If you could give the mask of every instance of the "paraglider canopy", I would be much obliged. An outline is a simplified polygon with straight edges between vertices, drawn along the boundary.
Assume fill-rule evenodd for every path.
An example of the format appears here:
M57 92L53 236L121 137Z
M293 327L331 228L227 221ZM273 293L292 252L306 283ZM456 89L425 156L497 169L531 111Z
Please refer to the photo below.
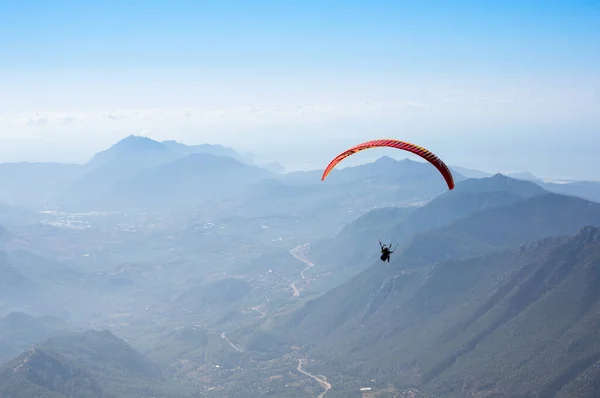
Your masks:
M433 165L443 176L450 190L454 189L454 182L453 177L449 169L443 161L435 155L426 149L416 145L403 141L392 139L382 139L365 142L357 145L343 152L337 156L329 163L322 176L321 181L323 181L335 166L348 156L366 149L378 147L389 147L408 151L421 157Z

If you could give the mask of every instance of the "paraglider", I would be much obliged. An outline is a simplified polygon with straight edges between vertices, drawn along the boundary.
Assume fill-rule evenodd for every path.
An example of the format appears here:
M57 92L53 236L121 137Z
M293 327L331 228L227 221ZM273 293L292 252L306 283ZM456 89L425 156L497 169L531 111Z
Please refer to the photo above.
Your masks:
M419 156L427 161L435 167L441 173L445 180L449 189L452 190L454 187L454 182L453 177L449 169L443 161L435 155L426 149L416 145L403 141L392 139L381 139L365 142L357 145L343 152L337 156L329 163L322 176L321 181L323 181L336 165L348 156L366 149L378 147L389 147L408 151Z
M441 173L450 191L454 188L454 182L452 174L446 164L434 154L422 147L403 141L392 139L380 139L362 143L352 147L336 156L329 164L324 171L321 180L322 182L333 169L338 164L344 159L351 155L366 149L378 147L389 147L408 151L419 156L427 161L435 167ZM380 260L384 262L390 262L390 257L393 252L391 245L387 246L379 241L381 252Z
M382 262L390 262L390 257L393 252L394 254L395 249L394 247L394 250L390 250L392 246L391 242L389 246L382 244L380 240L379 242L381 250L382 253L380 258Z

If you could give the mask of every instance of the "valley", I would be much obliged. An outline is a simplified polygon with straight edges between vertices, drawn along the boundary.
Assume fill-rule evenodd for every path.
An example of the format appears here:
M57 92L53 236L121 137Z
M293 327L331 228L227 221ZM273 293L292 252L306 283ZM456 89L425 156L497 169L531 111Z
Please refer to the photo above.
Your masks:
M551 185L512 178L499 174L473 179L455 173L456 189L446 192L441 177L426 163L386 158L331 174L331 184L313 180L315 172L276 173L215 155L183 161L191 149L173 153L137 137L106 151L94 162L90 177L79 167L66 189L68 200L55 192L45 198L46 208L25 200L0 233L0 312L0 391L30 391L44 398L68 396L64 391L76 391L83 396L255 397L269 395L284 397L425 397L494 394L518 396L548 392L558 396L592 391L599 350L592 332L599 319L600 203L548 189ZM228 186L247 186L239 191L221 191L219 201L180 186L205 184L209 192L217 180ZM96 193L98 200L76 193L85 179L112 181L118 192L105 187ZM378 240L399 244L389 264L380 262ZM127 184L112 180L116 166L132 170ZM162 152L162 160L140 165L147 150ZM144 170L156 170L156 178L150 182ZM162 199L144 200L160 190ZM214 160L213 175L203 169Z

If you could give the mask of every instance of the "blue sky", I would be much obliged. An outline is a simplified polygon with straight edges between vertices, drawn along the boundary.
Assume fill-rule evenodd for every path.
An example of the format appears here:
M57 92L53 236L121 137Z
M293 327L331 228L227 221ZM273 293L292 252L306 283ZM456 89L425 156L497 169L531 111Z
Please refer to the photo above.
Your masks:
M282 162L293 168L316 168L347 145L381 136L391 136L425 145L452 163L494 171L529 171L545 176L593 178L600 167L600 111L600 1L373 1L69 1L22 1L0 2L0 157L0 161L29 160L81 160L126 134L143 134L159 139L176 139L191 143L207 142L229 144ZM366 152L356 160L371 159ZM568 159L557 165L556 158Z

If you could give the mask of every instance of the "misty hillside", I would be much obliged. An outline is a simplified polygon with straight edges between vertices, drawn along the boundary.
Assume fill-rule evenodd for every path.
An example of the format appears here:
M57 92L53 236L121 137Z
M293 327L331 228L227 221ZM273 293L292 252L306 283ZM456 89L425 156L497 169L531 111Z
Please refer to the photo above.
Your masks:
M579 197L597 202L600 202L600 182L592 181L573 181L565 184L560 183L543 182L539 184L546 189L553 192L569 195L579 196Z
M216 202L239 195L251 184L270 177L271 173L263 169L241 163L233 159L206 154L193 154L158 167L145 170L116 184L107 198L107 202L117 206L134 206L138 208L197 204L202 201L209 201Z
M18 355L32 345L47 339L57 334L65 331L68 327L61 319L50 316L34 317L21 312L12 312L0 319L0 334L2 337L0 340L0 364L1 364Z
M213 144L188 145L172 140L168 140L160 142L142 136L130 135L116 143L109 148L96 154L86 165L86 169L91 170L108 167L122 167L129 168L129 165L136 164L141 168L145 168L154 166L193 154L206 154L231 158L243 163L248 163L247 157L239 153L232 148Z
M1 2L0 13L0 398L600 398L600 0L588 1L355 2L220 2L148 2L136 7L118 2Z
M435 198L425 206L417 209L407 219L404 223L399 223L389 230L386 235L400 241L404 240L413 234L429 229L446 225L468 214L493 208L508 205L546 193L544 189L534 184L513 179L498 174L491 177L482 179L469 179L458 183L456 188Z
M164 193L159 186L154 193L142 180L152 173L170 168L175 172L178 163L194 163L188 160L196 155L212 155L234 160L266 172L258 179L249 178L249 183L268 178L275 178L285 183L280 187L282 194L295 188L295 193L286 200L270 192L267 186L262 194L255 193L250 196L244 211L251 215L301 211L325 212L335 203L341 203L346 208L361 212L372 208L424 203L445 191L442 176L429 164L406 159L398 161L384 156L373 162L359 166L335 168L325 182L320 182L321 170L287 173L276 163L256 165L252 157L223 146L206 144L189 146L175 141L160 142L144 137L131 135L95 155L86 165L72 165L53 163L16 163L0 165L0 179L5 178L7 188L4 199L5 204L39 208L44 205L61 206L75 211L85 211L103 209L117 209L121 206L132 207L131 201L141 204L140 198ZM598 201L598 183L590 182L550 183L527 177L527 172L514 175L521 179L531 180L549 191L567 194ZM149 208L166 206L175 207L190 201L188 195L203 196L198 191L183 192L177 187L169 199L157 199L157 203L146 203ZM243 191L230 189L239 182L224 181L221 187L211 187L218 202L222 191L229 197L237 196L243 200ZM465 180L460 170L471 176L484 177L488 174L458 167L453 169L456 183ZM194 168L223 167L217 160L212 164L187 165L184 169ZM139 193L125 192L130 184L138 184ZM189 184L201 184L201 181L191 179ZM174 188L163 184L166 190ZM184 178L179 184L187 184ZM165 174L162 178L172 179ZM243 183L244 188L252 185Z
M86 398L103 398L114 397L113 395L105 393L98 383L83 369L70 359L54 352L32 348L0 368L0 393L7 398L27 398L31 397L50 398L73 398L77 397Z
M38 347L54 350L83 364L92 371L102 371L102 367L109 366L123 377L132 378L145 378L149 380L162 380L163 376L159 368L130 346L124 341L114 335L109 331L89 331L82 333L70 333L51 338Z
M448 225L416 235L406 243L401 253L395 254L390 265L377 261L373 265L350 280L326 293L322 297L310 302L293 316L293 320L284 328L291 328L305 344L314 345L317 341L324 346L339 344L334 342L346 341L346 350L354 350L353 345L379 341L378 333L386 330L383 325L367 323L369 315L389 299L402 301L408 299L427 278L428 272L436 263L448 260L458 260L519 246L533 240L573 233L583 226L590 224L600 226L600 204L573 197L550 194L546 194L510 204L470 214ZM389 305L394 308L398 305L393 300ZM382 318L390 319L391 315L387 314ZM350 329L358 332L349 334ZM356 340L350 337L356 333Z
M121 168L125 170L132 168L140 168L150 167L173 159L177 157L170 148L161 143L145 137L131 135L116 143L109 148L96 154L85 166L90 171L102 168Z
M123 139L104 151L97 153L85 166L87 173L82 176L70 186L60 199L60 204L92 206L98 198L109 193L117 183L145 169L156 167L183 157L187 154L178 148L175 150L164 144L145 137L131 135Z
M243 202L242 209L253 215L269 215L291 213L297 216L307 217L311 214L323 214L344 210L358 217L364 212L379 207L393 207L413 205L429 200L448 189L438 171L428 163L405 160L397 161L387 157L383 157L375 162L359 166L336 170L324 181L320 181L322 171L297 172L287 173L266 181L262 181L250 187L247 193L247 199ZM460 175L454 175L457 180L463 179Z
M0 394L17 398L35 396L46 398L73 397L144 397L153 396L176 397L190 397L191 393L164 378L159 368L122 340L107 331L91 331L82 333L71 333L52 338L36 346L4 365L0 370Z
M209 145L190 146L130 136L82 165L48 202L60 207L37 213L10 205L0 208L0 217L11 223L1 230L0 283L0 361L13 361L0 370L0 391L23 391L43 397L86 396L236 397L281 396L359 396L367 385L375 396L416 393L426 396L467 396L494 392L502 396L529 396L551 391L569 395L593 391L597 371L588 359L567 348L581 343L593 348L582 325L570 335L538 335L537 341L560 341L564 358L526 338L529 330L554 330L544 315L544 296L556 294L562 283L589 265L588 245L582 236L600 226L600 203L552 192L559 185L496 174L474 179L455 172L456 188L450 192L436 169L428 163L382 157L373 163L337 169L323 182L320 171L283 173L273 164L273 171L231 148ZM499 353L498 333L509 326L519 350L504 356ZM567 312L592 315L572 293L561 294ZM398 245L390 263L380 263L378 240ZM578 283L584 292L592 292L593 273ZM106 332L64 332L93 328Z
M381 240L385 243L393 242L401 248L409 238L415 234L446 225L474 212L515 203L545 193L544 189L533 183L516 180L499 174L481 179L468 179L457 183L454 190L446 192L419 208L414 209L409 213L400 217L390 211L380 210L370 212L343 228L337 236L314 245L311 249L311 255L316 261L344 265L356 265L376 259L377 241ZM369 223L373 228L365 229L359 226Z
M533 182L539 185L548 191L567 195L578 196L584 199L600 202L600 182L596 181L559 181L545 180L536 176L529 172L522 172L520 173L510 173L506 175L510 178ZM450 167L453 173L458 173L468 178L484 178L492 176L491 173L455 166Z
M232 148L214 144L187 145L173 140L162 141L164 146L183 157L190 154L197 154L201 153L232 158L242 163L253 164L252 159L248 156L239 153Z
M193 154L209 154L235 159L241 162L250 163L251 159L247 155L240 154L233 149L219 145L206 144L189 146L173 141L159 142L145 137L130 135L107 149L98 153L84 165L52 163L14 163L0 164L0 180L6 188L0 196L0 203L37 208L46 205L54 206L59 205L82 209L86 209L97 204L96 199L109 193L118 182L134 175L142 170L159 166ZM277 164L269 164L269 169L279 169Z
M592 323L597 322L600 260L600 229L586 226L570 237L548 238L507 251L488 256L437 264L428 274L420 275L379 267L307 305L288 326L323 361L318 370L327 374L343 373L361 379L376 378L378 386L391 382L406 388L413 386L444 396L462 397L466 394L488 391L504 396L521 396L543 391L550 397L562 390L567 391L592 392L589 382L576 376L590 373L600 357ZM346 301L335 304L332 300L335 296Z
M427 263L485 253L502 248L512 247L533 240L572 233L584 225L600 226L600 204L575 197L552 194L546 194L505 206L474 213L449 225L414 236L412 240L405 245L400 255L396 257L398 261L407 260L411 263Z
M438 194L444 192L447 188L442 175L429 163L421 161L415 161L408 159L396 160L387 156L382 156L375 161L357 166L342 167L341 163L338 167L334 168L322 184L331 185L357 184L355 191L359 191L362 186L380 186L384 185L397 189L402 188L405 193L418 193L425 196ZM310 181L320 181L323 170L316 170L308 172L295 172L286 174L284 181L299 184L306 183ZM459 173L453 173L455 183L466 178Z

